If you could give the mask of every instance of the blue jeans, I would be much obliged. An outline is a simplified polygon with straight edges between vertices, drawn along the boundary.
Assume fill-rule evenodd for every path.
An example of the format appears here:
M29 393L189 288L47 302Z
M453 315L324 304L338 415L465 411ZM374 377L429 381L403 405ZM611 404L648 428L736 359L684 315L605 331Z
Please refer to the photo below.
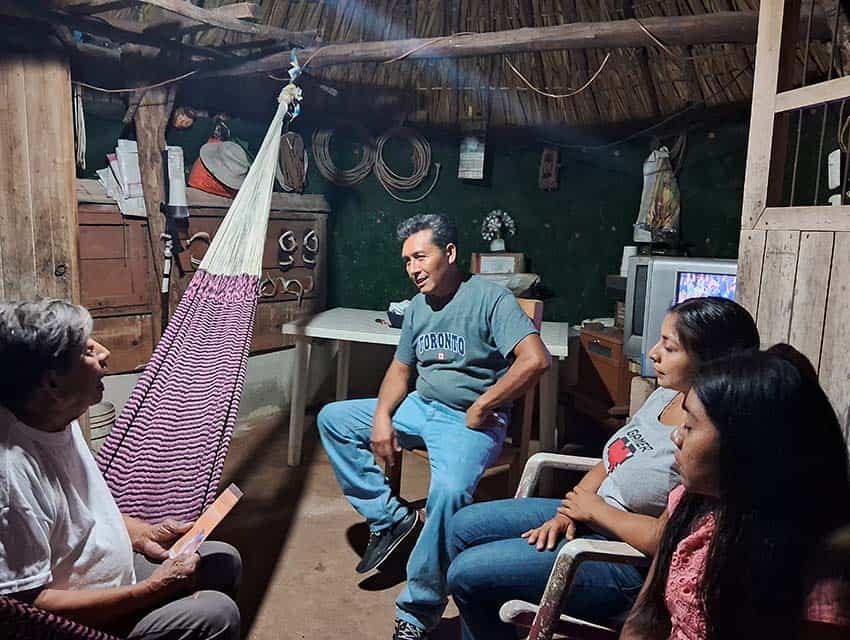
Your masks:
M465 413L435 401L424 400L415 392L408 395L393 414L393 422L399 444L404 448L426 447L429 454L431 478L426 507L426 521L407 564L407 584L396 601L396 616L422 629L430 630L437 626L447 601L446 573L448 568L447 529L450 518L462 507L471 503L474 491L483 473L500 452L505 433L505 426L484 430L475 430L465 427ZM371 531L380 531L403 519L409 509L392 494L383 470L376 462L370 449L370 438L376 399L335 402L324 407L317 418L319 433L343 493L355 509L367 519Z
M493 501L471 505L459 511L452 519L449 529L449 552L452 560L448 574L449 591L460 611L462 619L462 637L466 640L515 640L514 627L501 622L498 613L500 606L510 599L520 599L539 604L558 551L567 542L562 539L553 551L539 551L519 535L538 526L555 515L560 500L543 498L525 498ZM575 617L603 624L628 611L636 598L644 581L644 574L634 566L600 562L585 562L579 566L566 601L565 612ZM592 533L582 537L605 538Z

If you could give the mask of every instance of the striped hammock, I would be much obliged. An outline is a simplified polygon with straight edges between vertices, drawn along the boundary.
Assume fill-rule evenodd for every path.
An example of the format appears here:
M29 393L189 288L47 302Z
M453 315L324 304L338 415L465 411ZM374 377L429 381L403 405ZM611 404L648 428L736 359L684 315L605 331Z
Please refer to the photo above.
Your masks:
M128 401L99 452L96 460L122 513L154 522L170 517L192 521L214 500L241 398L257 306L263 251L284 118L297 116L301 91L292 81L280 93L277 111L245 180ZM298 72L297 61L289 75L294 80Z

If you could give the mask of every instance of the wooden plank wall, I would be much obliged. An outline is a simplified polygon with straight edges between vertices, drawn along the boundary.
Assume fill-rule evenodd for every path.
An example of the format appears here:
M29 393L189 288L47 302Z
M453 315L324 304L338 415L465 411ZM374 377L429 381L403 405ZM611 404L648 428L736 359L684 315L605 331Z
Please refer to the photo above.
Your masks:
M807 356L818 371L821 383L831 400L850 443L850 317L850 232L803 231L743 232L739 257L741 290L744 294L740 301L755 315L764 348L779 342L789 342ZM761 250L758 235L765 236ZM753 273L757 274L758 281L752 281Z
M834 239L832 261L829 272L829 288L823 330L819 375L822 384L838 413L844 427L845 437L850 443L850 232L833 233Z
M821 384L831 400L843 427L846 439L850 442L850 281L850 206L780 207L771 194L781 192L785 165L783 143L788 127L777 119L778 96L807 94L806 106L813 106L822 96L825 85L812 85L789 92L788 60L796 50L796 36L783 30L783 18L797 24L799 0L761 4L742 216L742 228L739 249L739 300L756 318L764 348L779 342L788 342L805 354L816 368ZM845 78L840 86L848 86Z
M77 223L71 87L69 68L66 60L56 54L42 53L35 55L1 52L0 57L0 300L29 299L42 296L79 300L79 275L77 269Z

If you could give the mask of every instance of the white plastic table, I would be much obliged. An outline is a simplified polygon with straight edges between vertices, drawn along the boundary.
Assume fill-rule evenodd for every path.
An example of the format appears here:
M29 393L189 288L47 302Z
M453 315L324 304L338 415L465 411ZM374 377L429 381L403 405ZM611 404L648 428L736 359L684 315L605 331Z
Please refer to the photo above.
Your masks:
M282 334L295 337L295 367L292 384L288 455L288 465L295 466L300 463L309 368L309 347L313 338L334 340L338 342L336 400L346 400L349 380L350 344L354 342L374 344L398 345L401 331L375 321L386 320L386 312L338 307L317 314L307 319L290 322L282 326ZM551 366L540 382L540 450L552 451L555 446L559 360L568 356L569 327L568 323L543 321L540 336L553 357Z

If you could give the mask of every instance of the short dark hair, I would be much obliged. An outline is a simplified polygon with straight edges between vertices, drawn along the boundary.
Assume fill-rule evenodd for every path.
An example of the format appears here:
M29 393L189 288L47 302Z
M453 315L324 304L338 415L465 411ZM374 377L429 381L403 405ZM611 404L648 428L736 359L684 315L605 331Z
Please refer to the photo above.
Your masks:
M450 244L458 245L457 227L443 214L419 214L402 221L397 228L398 239L402 242L419 231L430 229L433 235L432 242L443 250Z
M40 299L42 300L7 303L0 303L0 360L4 364L0 369L0 403L8 407L25 401L47 371L67 372L84 351L92 330L92 318L85 308L57 299Z

